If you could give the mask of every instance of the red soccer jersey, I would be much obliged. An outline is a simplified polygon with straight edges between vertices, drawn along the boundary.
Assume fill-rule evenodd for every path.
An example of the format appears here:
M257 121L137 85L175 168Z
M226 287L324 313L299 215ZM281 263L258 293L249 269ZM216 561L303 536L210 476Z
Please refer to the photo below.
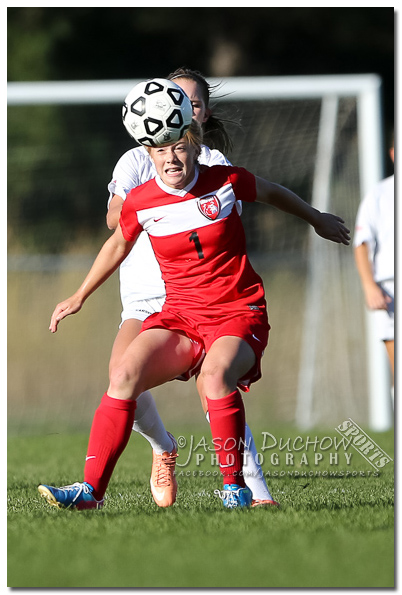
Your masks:
M207 313L212 315L245 308L265 305L262 280L253 269L247 257L245 235L235 204L237 200L251 202L256 200L256 185L254 175L242 168L224 166L202 167L197 171L194 179L186 188L179 190L168 187L158 177L132 190L124 203L120 220L123 235L127 241L134 241L143 229L148 233L166 285L166 303L170 308L203 310L208 309Z

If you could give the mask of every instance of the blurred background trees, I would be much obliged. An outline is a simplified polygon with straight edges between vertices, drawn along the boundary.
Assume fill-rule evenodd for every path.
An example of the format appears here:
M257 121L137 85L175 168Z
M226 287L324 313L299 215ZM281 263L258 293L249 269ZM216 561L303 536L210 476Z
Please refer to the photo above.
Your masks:
M148 78L167 75L179 66L187 66L201 71L206 77L376 73L383 78L385 128L393 127L394 77L394 8L93 8L19 7L8 9L8 81L38 81ZM120 124L120 106L112 105L86 109L81 106L56 106L10 107L8 113L8 216L9 248L13 251L58 252L65 248L61 232L67 226L74 227L74 234L69 236L73 243L104 228L107 194L106 188L115 162L132 144ZM58 176L58 163L68 167L69 175ZM77 130L87 141L77 142ZM33 191L32 179L40 182Z
M391 85L393 77L394 27L394 8L132 8L38 8L8 8L8 80L50 80L136 78L162 75L185 62L193 65L209 76L267 76L378 72Z

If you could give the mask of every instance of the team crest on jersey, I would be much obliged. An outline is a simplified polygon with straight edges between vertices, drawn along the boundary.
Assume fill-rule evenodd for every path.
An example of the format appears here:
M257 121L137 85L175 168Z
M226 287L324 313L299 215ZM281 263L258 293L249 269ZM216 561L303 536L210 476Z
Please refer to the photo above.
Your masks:
M221 209L221 205L219 200L216 195L211 195L198 199L198 207L201 213L207 218L211 220L215 220L219 216Z

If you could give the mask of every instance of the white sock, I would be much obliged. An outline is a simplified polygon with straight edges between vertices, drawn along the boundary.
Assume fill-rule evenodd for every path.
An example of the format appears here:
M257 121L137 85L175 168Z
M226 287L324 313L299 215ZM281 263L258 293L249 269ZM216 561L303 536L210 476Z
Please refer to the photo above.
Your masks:
M173 447L171 438L169 436L159 415L154 398L149 391L144 391L137 399L137 404L135 414L135 418L133 426L133 430L142 435L151 445L153 450L158 454L165 452L171 452Z
M258 464L257 452L253 436L249 427L246 422L245 429L245 442L243 460L243 474L246 485L252 491L253 499L264 500L273 500L266 483L261 466ZM207 411L206 416L207 421L209 422L209 414Z
M258 461L257 452L253 436L249 427L246 422L245 431L245 441L243 465L243 474L246 485L251 491L254 499L269 500L273 499L267 486L262 469Z

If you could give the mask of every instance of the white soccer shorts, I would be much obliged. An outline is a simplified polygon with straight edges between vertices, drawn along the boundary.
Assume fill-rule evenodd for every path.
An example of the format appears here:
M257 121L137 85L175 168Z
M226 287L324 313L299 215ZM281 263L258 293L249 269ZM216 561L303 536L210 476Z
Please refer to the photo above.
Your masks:
M382 289L392 300L388 305L387 310L378 310L374 312L374 316L377 334L380 340L385 341L394 340L394 280L389 280L379 283L379 285Z
M121 315L121 321L120 328L125 320L132 319L143 321L149 316L154 313L162 311L161 310L165 300L165 296L161 296L161 297L149 299L144 300L134 301L125 307Z

